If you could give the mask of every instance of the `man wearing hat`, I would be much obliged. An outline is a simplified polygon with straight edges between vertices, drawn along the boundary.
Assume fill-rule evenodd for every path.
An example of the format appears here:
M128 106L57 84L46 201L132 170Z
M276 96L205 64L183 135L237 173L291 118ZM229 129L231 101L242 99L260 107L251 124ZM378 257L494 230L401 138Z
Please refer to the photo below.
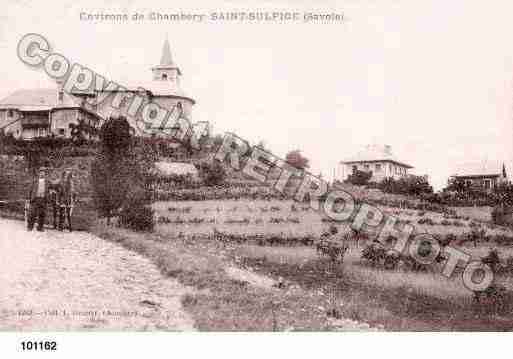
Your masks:
M28 214L28 230L30 231L34 228L34 224L37 220L37 231L43 231L45 221L46 209L49 192L48 188L49 186L48 180L46 174L46 169L42 167L39 170L38 175L33 181L30 190L29 198L30 200L30 210Z

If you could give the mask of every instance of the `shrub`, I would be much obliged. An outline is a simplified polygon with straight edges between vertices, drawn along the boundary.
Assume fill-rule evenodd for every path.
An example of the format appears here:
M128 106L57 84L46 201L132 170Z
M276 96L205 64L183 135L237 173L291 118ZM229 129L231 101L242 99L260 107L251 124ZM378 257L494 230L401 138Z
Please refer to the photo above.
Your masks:
M309 161L307 158L303 156L300 150L293 150L286 154L285 161L292 166L298 169L303 170L308 168L309 166Z
M227 174L225 169L221 162L217 160L213 160L212 162L206 161L201 162L197 165L200 177L203 181L205 185L210 186L215 186L223 184L225 182Z
M409 195L418 196L422 196L427 198L431 201L435 202L439 201L430 195L433 193L433 188L429 184L425 176L421 176L409 175L409 176L401 178L397 180L390 178L386 178L379 184L379 188L384 192L388 193Z
M496 272L499 265L500 264L500 260L498 250L494 248L495 249L491 249L487 256L483 257L481 261L485 264L488 264L494 273Z
M430 225L434 225L437 223L435 222L430 218L422 218L418 220L417 223L423 225L421 224Z
M155 225L154 214L154 210L145 204L145 200L143 194L139 194L131 198L124 204L120 212L119 219L119 224L124 227L136 231L146 231L148 232L153 231Z
M357 170L355 170L352 174L348 176L347 181L348 182L354 185L359 185L359 186L367 184L372 176L372 172L368 172Z
M444 247L451 244L453 242L454 242L458 241L458 237L456 234L452 233L449 233L440 241L442 246L444 246Z

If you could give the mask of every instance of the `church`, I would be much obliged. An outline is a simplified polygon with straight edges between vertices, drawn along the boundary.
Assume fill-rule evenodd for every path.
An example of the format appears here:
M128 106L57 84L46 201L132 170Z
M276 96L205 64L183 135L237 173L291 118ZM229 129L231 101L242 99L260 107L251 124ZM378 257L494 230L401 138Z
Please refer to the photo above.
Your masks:
M181 117L186 119L192 124L192 108L196 101L190 96L184 92L181 86L181 81L182 71L175 62L172 56L169 42L166 37L163 47L159 63L151 68L151 80L147 81L126 84L122 83L115 90L110 91L108 95L119 96L124 99L118 109L111 107L111 101L105 101L98 104L95 109L98 114L103 118L107 118L113 115L121 114L125 116L138 135L142 135L150 133L152 131L141 133L141 129L136 124L136 120L140 113L135 116L130 115L129 110L131 98L136 95L142 98L143 103L150 102L154 103L163 108L170 110L177 106L181 108ZM99 92L95 95L99 97L107 94Z
M180 83L182 72L172 58L169 40L165 39L159 63L151 68L151 80L140 83L123 84L110 93L106 94L100 91L88 92L74 92L68 93L62 90L62 83L58 83L55 88L47 89L21 89L0 100L0 131L17 139L28 140L47 137L66 138L71 138L73 128L80 123L86 139L91 140L98 140L98 130L104 120L113 115L125 115L137 135L143 135L136 125L136 118L128 114L129 101L123 101L119 109L112 108L110 100L102 102L95 100L103 95L119 95L127 99L135 94L144 98L144 102L152 102L162 107L170 110L174 107L181 107L181 116L192 122L192 110L195 100L183 91Z

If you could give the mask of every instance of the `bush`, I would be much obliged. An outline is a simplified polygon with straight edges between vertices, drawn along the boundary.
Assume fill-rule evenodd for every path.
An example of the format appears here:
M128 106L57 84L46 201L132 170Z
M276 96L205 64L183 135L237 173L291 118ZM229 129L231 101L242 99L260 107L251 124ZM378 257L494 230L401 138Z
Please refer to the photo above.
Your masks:
M348 182L354 185L359 185L359 186L368 184L368 183L372 176L372 172L368 172L357 170L355 170L352 174L348 176L347 181Z
M150 232L154 230L155 222L153 209L145 204L146 202L142 195L139 195L128 200L122 208L119 214L119 224L124 227L136 231L143 231Z
M386 178L379 184L379 188L385 193L400 194L416 196L422 196L431 198L431 194L433 193L433 188L429 184L426 178L422 176L417 176L412 175L396 180L392 178ZM434 201L435 203L438 199Z
M0 173L0 199L3 199L7 197L9 193L13 188L15 184L11 178L7 176L6 176L2 173Z
M226 179L227 174L225 169L221 162L217 160L213 160L212 162L204 161L198 164L197 166L199 173L200 178L202 179L205 185L210 186L214 186L221 185Z

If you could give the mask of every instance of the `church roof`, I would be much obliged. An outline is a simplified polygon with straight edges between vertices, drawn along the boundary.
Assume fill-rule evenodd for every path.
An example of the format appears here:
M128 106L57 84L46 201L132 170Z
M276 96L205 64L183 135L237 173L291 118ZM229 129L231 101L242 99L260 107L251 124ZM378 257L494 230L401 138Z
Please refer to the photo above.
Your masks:
M340 162L348 164L363 162L367 162L386 161L393 162L404 167L411 168L414 167L410 165L398 160L397 157L392 154L390 146L384 145L385 146L373 145L369 145L355 155L346 159Z
M168 39L166 38L163 46L161 58L160 65L164 65L175 66L174 62L173 62L171 54L170 45Z
M170 45L168 39L166 38L164 43L163 45L161 57L160 64L154 67L153 69L176 69L179 75L182 75L181 71L178 66L174 63L171 53Z
M190 100L194 105L195 100L183 91L179 85L175 81L157 80L152 80L148 81L139 81L131 83L124 84L128 91L140 91L142 87L142 89L149 91L155 96L170 97L177 97L184 98Z
M15 108L24 111L29 111L48 110L59 107L74 107L78 106L70 95L64 92L63 97L63 101L59 103L58 96L58 89L21 89L14 92L1 100L0 101L0 108Z

